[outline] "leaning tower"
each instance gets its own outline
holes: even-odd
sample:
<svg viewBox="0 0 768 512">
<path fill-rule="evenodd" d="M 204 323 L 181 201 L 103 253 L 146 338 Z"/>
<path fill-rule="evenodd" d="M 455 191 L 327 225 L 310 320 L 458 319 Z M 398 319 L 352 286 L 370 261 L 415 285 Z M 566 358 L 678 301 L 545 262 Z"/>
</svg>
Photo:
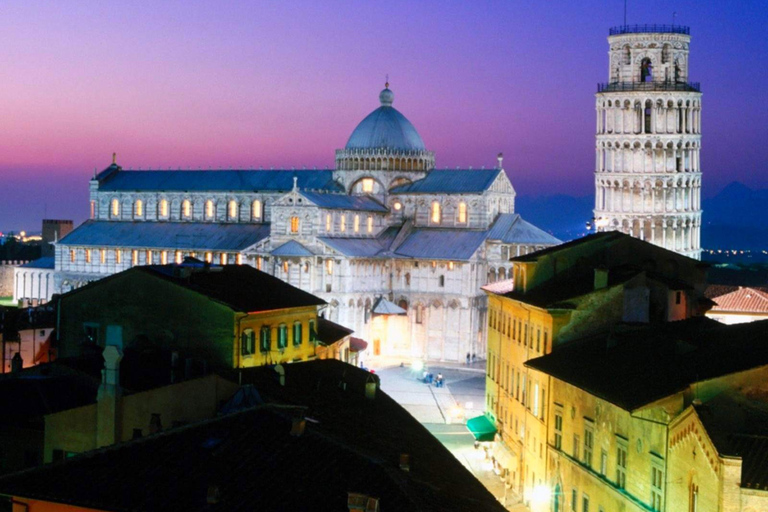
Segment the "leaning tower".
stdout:
<svg viewBox="0 0 768 512">
<path fill-rule="evenodd" d="M 701 95 L 699 83 L 688 82 L 690 31 L 688 27 L 673 25 L 625 25 L 609 31 L 609 83 L 598 84 L 596 98 L 597 123 L 596 138 L 595 197 L 595 225 L 598 231 L 617 230 L 696 259 L 700 258 L 701 203 L 700 198 L 701 176 L 700 160 L 701 124 Z"/>
</svg>

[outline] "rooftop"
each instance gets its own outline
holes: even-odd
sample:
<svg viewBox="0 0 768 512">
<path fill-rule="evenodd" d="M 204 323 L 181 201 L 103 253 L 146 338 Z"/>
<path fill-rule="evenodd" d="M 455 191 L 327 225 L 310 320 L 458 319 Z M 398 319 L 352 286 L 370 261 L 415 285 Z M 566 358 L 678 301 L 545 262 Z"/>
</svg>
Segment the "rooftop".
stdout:
<svg viewBox="0 0 768 512">
<path fill-rule="evenodd" d="M 624 25 L 611 27 L 609 30 L 609 36 L 637 33 L 669 33 L 690 35 L 690 27 L 681 25 L 651 24 L 642 24 L 628 25 Z"/>
<path fill-rule="evenodd" d="M 730 287 L 719 285 L 712 285 L 707 288 L 706 293 L 713 295 L 712 299 L 716 303 L 711 312 L 726 312 L 768 314 L 768 288 L 764 287 Z"/>
<path fill-rule="evenodd" d="M 409 120 L 392 106 L 394 95 L 387 86 L 380 94 L 381 106 L 364 118 L 352 133 L 346 145 L 346 149 L 376 149 L 381 148 L 408 151 L 426 151 L 423 140 Z"/>
<path fill-rule="evenodd" d="M 427 174 L 425 178 L 412 183 L 395 187 L 391 190 L 389 194 L 418 194 L 451 193 L 479 194 L 487 190 L 492 184 L 501 171 L 500 169 L 462 169 L 452 170 L 444 169 L 440 170 L 434 169 Z"/>
</svg>

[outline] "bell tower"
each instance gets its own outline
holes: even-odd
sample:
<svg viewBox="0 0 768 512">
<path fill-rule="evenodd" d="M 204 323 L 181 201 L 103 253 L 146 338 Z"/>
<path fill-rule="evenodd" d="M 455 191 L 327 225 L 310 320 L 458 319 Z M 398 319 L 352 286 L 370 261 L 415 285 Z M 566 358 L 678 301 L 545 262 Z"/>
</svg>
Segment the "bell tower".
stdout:
<svg viewBox="0 0 768 512">
<path fill-rule="evenodd" d="M 625 25 L 610 29 L 608 82 L 598 84 L 596 99 L 595 225 L 598 231 L 617 230 L 693 258 L 700 259 L 701 204 L 700 199 L 701 93 L 699 84 L 688 81 L 690 32 L 689 27 L 674 25 Z"/>
</svg>

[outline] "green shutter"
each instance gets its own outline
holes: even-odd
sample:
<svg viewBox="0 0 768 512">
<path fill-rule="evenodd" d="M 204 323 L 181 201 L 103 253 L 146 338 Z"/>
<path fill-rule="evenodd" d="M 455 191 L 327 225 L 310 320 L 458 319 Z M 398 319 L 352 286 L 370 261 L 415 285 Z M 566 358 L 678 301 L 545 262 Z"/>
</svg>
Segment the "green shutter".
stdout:
<svg viewBox="0 0 768 512">
<path fill-rule="evenodd" d="M 293 345 L 297 346 L 301 345 L 302 341 L 302 323 L 298 322 L 294 324 L 293 341 Z"/>
<path fill-rule="evenodd" d="M 278 348 L 282 349 L 286 348 L 287 344 L 287 328 L 285 325 L 281 325 L 280 327 L 279 325 L 278 336 Z"/>
<path fill-rule="evenodd" d="M 271 343 L 271 331 L 270 327 L 266 326 L 261 328 L 261 348 L 260 346 L 262 352 L 269 352 Z"/>
</svg>

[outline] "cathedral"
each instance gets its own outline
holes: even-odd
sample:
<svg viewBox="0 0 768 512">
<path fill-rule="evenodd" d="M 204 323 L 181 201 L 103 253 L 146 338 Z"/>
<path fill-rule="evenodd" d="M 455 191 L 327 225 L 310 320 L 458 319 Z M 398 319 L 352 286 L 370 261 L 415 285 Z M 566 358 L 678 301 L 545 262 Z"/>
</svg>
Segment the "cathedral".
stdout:
<svg viewBox="0 0 768 512">
<path fill-rule="evenodd" d="M 188 255 L 217 265 L 248 264 L 324 299 L 328 303 L 322 315 L 347 327 L 369 342 L 368 354 L 462 362 L 467 354 L 486 355 L 486 298 L 480 286 L 510 276 L 510 258 L 560 243 L 557 239 L 522 219 L 515 211 L 515 191 L 502 166 L 502 154 L 495 169 L 436 170 L 434 152 L 428 150 L 414 126 L 393 105 L 394 95 L 388 84 L 379 96 L 380 106 L 363 119 L 353 131 L 345 147 L 336 151 L 334 170 L 191 170 L 187 171 L 125 170 L 115 162 L 90 180 L 90 219 L 55 244 L 55 289 L 62 293 L 135 265 L 179 263 Z"/>
</svg>

